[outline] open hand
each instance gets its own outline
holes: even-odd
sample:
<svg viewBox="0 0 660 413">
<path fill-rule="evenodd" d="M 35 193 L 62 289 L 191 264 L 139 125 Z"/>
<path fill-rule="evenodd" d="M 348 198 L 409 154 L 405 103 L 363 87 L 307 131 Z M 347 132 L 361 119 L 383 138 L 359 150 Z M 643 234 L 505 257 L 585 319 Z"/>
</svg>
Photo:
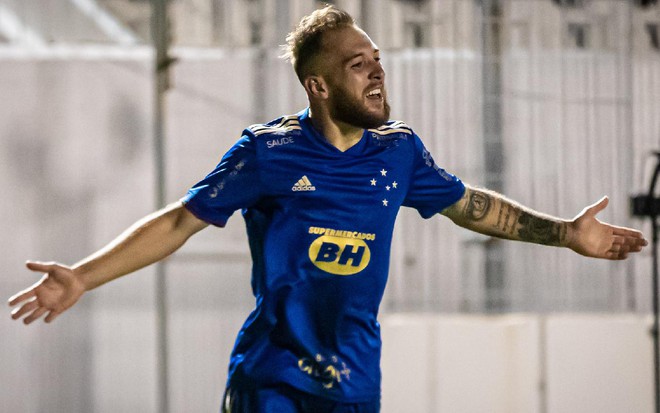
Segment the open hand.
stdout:
<svg viewBox="0 0 660 413">
<path fill-rule="evenodd" d="M 599 221 L 595 216 L 601 211 L 606 208 L 609 202 L 608 197 L 604 197 L 596 203 L 586 208 L 574 218 L 570 224 L 568 246 L 579 254 L 591 257 L 618 260 L 626 259 L 629 253 L 640 252 L 648 243 L 641 232 L 633 229 L 615 226 Z"/>
<path fill-rule="evenodd" d="M 32 271 L 44 273 L 43 277 L 35 284 L 11 297 L 9 301 L 9 306 L 20 306 L 12 311 L 12 318 L 16 320 L 26 316 L 22 322 L 29 324 L 46 314 L 45 322 L 51 322 L 60 314 L 75 304 L 85 291 L 85 286 L 78 276 L 69 267 L 54 263 L 27 262 L 26 267 Z"/>
</svg>

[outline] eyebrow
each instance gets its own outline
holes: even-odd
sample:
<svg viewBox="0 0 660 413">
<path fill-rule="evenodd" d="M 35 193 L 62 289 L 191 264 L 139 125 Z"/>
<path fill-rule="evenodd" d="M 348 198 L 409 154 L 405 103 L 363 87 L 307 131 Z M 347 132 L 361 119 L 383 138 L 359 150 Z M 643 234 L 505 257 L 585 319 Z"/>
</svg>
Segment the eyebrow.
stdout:
<svg viewBox="0 0 660 413">
<path fill-rule="evenodd" d="M 359 52 L 361 53 L 357 53 L 347 58 L 342 61 L 342 64 L 346 64 L 352 60 L 354 59 L 362 56 L 366 54 L 363 52 Z M 378 54 L 380 53 L 380 49 L 373 49 L 373 54 Z"/>
</svg>

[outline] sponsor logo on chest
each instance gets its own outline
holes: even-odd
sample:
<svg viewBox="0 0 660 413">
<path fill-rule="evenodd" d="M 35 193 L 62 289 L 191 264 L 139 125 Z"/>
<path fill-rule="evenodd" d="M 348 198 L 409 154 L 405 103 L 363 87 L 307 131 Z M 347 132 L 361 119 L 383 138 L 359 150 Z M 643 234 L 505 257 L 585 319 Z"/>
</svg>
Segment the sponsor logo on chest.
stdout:
<svg viewBox="0 0 660 413">
<path fill-rule="evenodd" d="M 309 234 L 321 235 L 313 241 L 309 248 L 308 253 L 311 262 L 318 268 L 324 271 L 332 274 L 345 276 L 359 273 L 369 265 L 371 257 L 371 251 L 366 241 L 371 241 L 375 240 L 375 234 L 315 227 L 309 227 Z"/>
</svg>

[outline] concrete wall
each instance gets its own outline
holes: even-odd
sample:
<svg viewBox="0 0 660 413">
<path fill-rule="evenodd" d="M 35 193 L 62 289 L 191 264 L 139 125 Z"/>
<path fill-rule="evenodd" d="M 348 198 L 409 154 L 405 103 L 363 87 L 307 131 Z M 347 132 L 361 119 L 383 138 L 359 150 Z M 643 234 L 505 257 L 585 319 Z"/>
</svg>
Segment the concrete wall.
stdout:
<svg viewBox="0 0 660 413">
<path fill-rule="evenodd" d="M 463 316 L 407 314 L 384 316 L 381 322 L 384 340 L 383 361 L 383 413 L 410 411 L 423 413 L 440 412 L 463 413 L 485 412 L 494 413 L 582 413 L 586 412 L 615 413 L 627 412 L 650 413 L 653 409 L 652 339 L 649 333 L 650 319 L 634 315 L 599 315 L 581 314 L 551 315 Z"/>
</svg>

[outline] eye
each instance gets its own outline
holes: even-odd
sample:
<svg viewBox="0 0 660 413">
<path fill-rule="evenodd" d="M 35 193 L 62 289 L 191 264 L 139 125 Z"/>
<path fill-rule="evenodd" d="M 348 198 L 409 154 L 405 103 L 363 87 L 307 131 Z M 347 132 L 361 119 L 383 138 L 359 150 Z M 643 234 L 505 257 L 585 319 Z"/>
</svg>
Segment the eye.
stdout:
<svg viewBox="0 0 660 413">
<path fill-rule="evenodd" d="M 364 62 L 360 61 L 356 63 L 354 63 L 351 67 L 351 68 L 358 69 L 360 69 L 362 67 L 363 63 Z"/>
</svg>

